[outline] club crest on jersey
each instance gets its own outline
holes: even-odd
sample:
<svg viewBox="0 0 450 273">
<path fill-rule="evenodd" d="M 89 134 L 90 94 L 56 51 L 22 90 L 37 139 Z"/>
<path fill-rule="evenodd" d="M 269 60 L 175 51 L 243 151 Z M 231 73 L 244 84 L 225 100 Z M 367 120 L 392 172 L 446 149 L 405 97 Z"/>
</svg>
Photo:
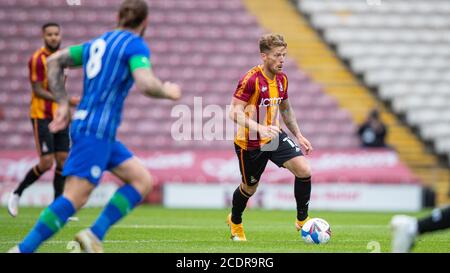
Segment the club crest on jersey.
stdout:
<svg viewBox="0 0 450 273">
<path fill-rule="evenodd" d="M 284 89 L 282 84 L 280 80 L 279 82 L 278 80 L 279 92 L 284 92 Z"/>
<path fill-rule="evenodd" d="M 261 91 L 262 92 L 264 92 L 268 90 L 268 87 L 266 86 L 262 86 Z"/>
</svg>

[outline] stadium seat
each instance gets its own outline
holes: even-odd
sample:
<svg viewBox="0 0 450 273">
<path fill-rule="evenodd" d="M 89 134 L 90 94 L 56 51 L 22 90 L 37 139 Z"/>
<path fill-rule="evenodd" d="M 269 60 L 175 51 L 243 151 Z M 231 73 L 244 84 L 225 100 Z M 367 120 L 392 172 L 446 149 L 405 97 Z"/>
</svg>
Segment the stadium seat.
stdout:
<svg viewBox="0 0 450 273">
<path fill-rule="evenodd" d="M 448 44 L 450 40 L 450 20 L 446 12 L 450 11 L 450 2 L 441 0 L 425 1 L 416 1 L 398 0 L 371 6 L 369 2 L 356 0 L 326 0 L 322 1 L 308 0 L 299 0 L 299 9 L 310 16 L 312 25 L 321 30 L 327 42 L 336 46 L 337 52 L 342 58 L 348 61 L 353 71 L 361 76 L 365 83 L 370 87 L 377 89 L 380 97 L 391 105 L 393 110 L 399 114 L 405 115 L 407 122 L 412 126 L 416 126 L 424 139 L 434 142 L 434 146 L 437 152 L 448 156 L 448 143 L 442 140 L 442 136 L 447 136 L 450 129 L 449 114 L 447 110 L 450 109 L 450 48 Z"/>
<path fill-rule="evenodd" d="M 146 37 L 152 52 L 152 63 L 156 75 L 162 79 L 176 82 L 182 85 L 184 96 L 179 102 L 193 109 L 195 97 L 201 97 L 204 104 L 216 104 L 224 107 L 229 104 L 239 79 L 253 66 L 260 63 L 257 44 L 257 40 L 264 31 L 257 24 L 255 18 L 248 13 L 241 0 L 218 1 L 176 0 L 157 0 L 148 2 L 152 11 Z M 0 124 L 0 131 L 9 139 L 1 149 L 29 148 L 34 150 L 32 132 L 28 117 L 30 94 L 30 86 L 28 79 L 27 63 L 32 53 L 42 45 L 40 39 L 40 25 L 50 19 L 61 23 L 63 32 L 63 46 L 79 43 L 91 39 L 100 33 L 115 27 L 116 7 L 120 1 L 84 1 L 81 6 L 67 6 L 66 1 L 4 0 L 0 4 L 0 32 L 5 39 L 0 40 L 0 84 L 2 91 L 0 98 L 0 106 L 6 107 L 5 121 Z M 353 135 L 354 125 L 349 114 L 339 108 L 336 102 L 324 94 L 322 87 L 313 82 L 307 73 L 298 68 L 292 60 L 287 60 L 285 66 L 289 81 L 290 99 L 301 124 L 306 124 L 304 130 L 319 139 L 314 144 L 316 148 L 351 148 L 359 145 Z M 146 100 L 137 90 L 131 90 L 123 120 L 119 135 L 132 149 L 152 150 L 156 147 L 180 147 L 198 149 L 230 149 L 232 141 L 201 142 L 197 141 L 176 142 L 171 137 L 171 125 L 177 118 L 170 116 L 174 103 L 167 101 Z M 82 76 L 80 72 L 68 71 L 67 88 L 70 94 L 82 94 Z M 21 132 L 19 137 L 8 128 L 17 128 Z M 336 140 L 335 134 L 341 135 Z M 54 11 L 50 14 L 49 7 Z M 440 24 L 444 23 L 441 17 Z"/>
</svg>

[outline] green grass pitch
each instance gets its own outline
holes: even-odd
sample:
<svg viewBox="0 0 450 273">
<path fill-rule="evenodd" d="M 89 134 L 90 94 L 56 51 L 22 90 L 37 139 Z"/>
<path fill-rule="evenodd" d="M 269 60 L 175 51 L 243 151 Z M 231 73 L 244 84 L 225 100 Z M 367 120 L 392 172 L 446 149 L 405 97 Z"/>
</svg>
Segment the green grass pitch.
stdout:
<svg viewBox="0 0 450 273">
<path fill-rule="evenodd" d="M 311 211 L 310 216 L 324 218 L 330 223 L 332 231 L 332 240 L 326 245 L 309 245 L 304 243 L 294 227 L 295 211 L 288 211 L 249 209 L 244 213 L 244 225 L 248 242 L 233 242 L 229 240 L 229 230 L 225 222 L 229 210 L 166 209 L 161 207 L 147 206 L 141 206 L 134 211 L 110 230 L 105 239 L 104 246 L 105 252 L 112 252 L 133 253 L 137 252 L 178 253 L 265 253 L 288 252 L 293 253 L 314 252 L 349 252 L 368 253 L 374 251 L 380 245 L 380 252 L 390 252 L 390 234 L 388 224 L 394 213 L 338 212 Z M 41 210 L 37 208 L 20 208 L 20 215 L 16 218 L 11 218 L 3 206 L 0 210 L 0 252 L 5 252 L 11 247 L 22 239 L 34 224 Z M 69 222 L 62 231 L 41 246 L 38 252 L 53 252 L 66 253 L 71 252 L 69 243 L 78 231 L 89 226 L 94 221 L 101 210 L 96 208 L 85 208 L 78 215 L 80 222 Z M 450 252 L 450 230 L 422 236 L 415 247 L 413 252 Z M 411 215 L 420 216 L 426 215 L 430 211 L 425 211 Z"/>
</svg>

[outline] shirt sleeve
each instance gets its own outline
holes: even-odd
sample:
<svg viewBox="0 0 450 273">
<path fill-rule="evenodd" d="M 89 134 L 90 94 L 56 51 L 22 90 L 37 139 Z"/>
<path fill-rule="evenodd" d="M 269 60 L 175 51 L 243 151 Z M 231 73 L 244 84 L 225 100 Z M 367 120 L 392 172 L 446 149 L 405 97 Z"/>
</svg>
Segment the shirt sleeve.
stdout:
<svg viewBox="0 0 450 273">
<path fill-rule="evenodd" d="M 69 47 L 69 53 L 74 62 L 75 65 L 77 66 L 81 66 L 83 63 L 83 44 L 78 44 L 80 45 L 74 45 Z"/>
<path fill-rule="evenodd" d="M 40 54 L 36 54 L 38 55 L 33 56 L 31 60 L 30 61 L 30 79 L 32 83 L 41 82 L 45 81 L 45 65 L 43 60 L 44 56 Z"/>
<path fill-rule="evenodd" d="M 255 82 L 254 77 L 251 77 L 253 76 L 247 74 L 247 75 L 242 78 L 239 82 L 233 97 L 243 101 L 248 102 L 251 96 L 254 94 L 255 90 Z"/>
<path fill-rule="evenodd" d="M 283 83 L 283 87 L 284 91 L 283 100 L 288 99 L 288 79 L 286 75 L 283 75 L 284 82 Z"/>
<path fill-rule="evenodd" d="M 130 69 L 132 72 L 136 69 L 141 68 L 149 68 L 151 67 L 150 56 L 150 50 L 143 40 L 141 38 L 133 40 L 128 46 L 127 49 L 126 60 L 129 65 Z"/>
<path fill-rule="evenodd" d="M 151 68 L 151 64 L 150 61 L 146 56 L 142 55 L 135 55 L 129 59 L 129 65 L 131 72 L 135 71 L 136 69 L 143 68 Z"/>
</svg>

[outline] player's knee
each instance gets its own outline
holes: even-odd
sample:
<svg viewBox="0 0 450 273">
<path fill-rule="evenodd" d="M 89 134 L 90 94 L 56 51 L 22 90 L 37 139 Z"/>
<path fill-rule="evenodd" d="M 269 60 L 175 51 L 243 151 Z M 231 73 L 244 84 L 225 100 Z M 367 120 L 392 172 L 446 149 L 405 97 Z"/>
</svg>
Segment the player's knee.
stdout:
<svg viewBox="0 0 450 273">
<path fill-rule="evenodd" d="M 76 209 L 78 209 L 84 207 L 88 201 L 90 196 L 81 196 L 80 198 L 79 196 L 78 202 L 76 204 Z"/>
<path fill-rule="evenodd" d="M 146 171 L 141 173 L 138 178 L 133 181 L 132 184 L 142 195 L 143 196 L 147 195 L 151 190 L 152 188 L 154 179 L 153 178 L 149 172 Z"/>
<path fill-rule="evenodd" d="M 67 156 L 67 153 L 66 155 L 60 155 L 56 156 L 56 160 L 57 168 L 62 169 L 66 160 Z"/>
<path fill-rule="evenodd" d="M 53 157 L 47 156 L 41 158 L 39 164 L 39 169 L 41 172 L 45 172 L 49 170 L 53 167 L 53 161 L 54 163 Z"/>
<path fill-rule="evenodd" d="M 146 175 L 143 182 L 146 188 L 147 193 L 149 193 L 152 189 L 154 183 L 154 179 L 152 175 L 148 172 L 146 172 Z"/>
<path fill-rule="evenodd" d="M 64 161 L 57 161 L 56 164 L 56 168 L 60 170 L 63 170 L 64 165 Z"/>
<path fill-rule="evenodd" d="M 85 195 L 78 191 L 71 189 L 71 187 L 66 187 L 63 192 L 63 196 L 70 201 L 75 208 L 77 210 L 84 206 L 87 202 L 89 198 L 89 195 Z"/>
<path fill-rule="evenodd" d="M 251 196 L 256 193 L 258 186 L 258 184 L 252 185 L 250 185 L 242 184 L 242 188 L 244 192 Z"/>
<path fill-rule="evenodd" d="M 71 192 L 64 191 L 63 196 L 71 202 L 75 209 L 75 210 L 79 210 L 81 208 L 85 206 L 89 199 L 89 195 L 84 196 L 84 195 L 75 194 Z"/>
<path fill-rule="evenodd" d="M 309 165 L 307 164 L 298 164 L 292 171 L 295 176 L 300 178 L 309 177 L 311 176 L 311 169 Z"/>
<path fill-rule="evenodd" d="M 75 208 L 77 210 L 84 206 L 88 201 L 91 193 L 96 187 L 90 182 L 88 180 L 70 177 L 65 180 L 66 181 L 63 193 L 63 196 L 69 200 Z"/>
</svg>

